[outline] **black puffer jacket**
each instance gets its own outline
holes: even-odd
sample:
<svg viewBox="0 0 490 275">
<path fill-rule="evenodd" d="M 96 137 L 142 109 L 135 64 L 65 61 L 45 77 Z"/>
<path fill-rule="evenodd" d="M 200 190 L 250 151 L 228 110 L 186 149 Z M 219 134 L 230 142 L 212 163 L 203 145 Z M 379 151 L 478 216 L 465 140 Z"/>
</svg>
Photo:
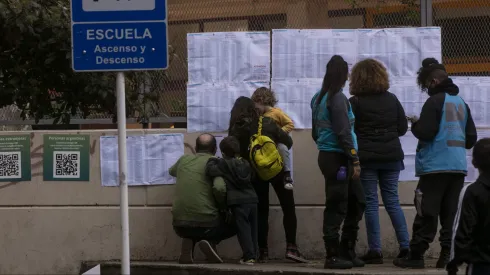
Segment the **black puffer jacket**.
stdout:
<svg viewBox="0 0 490 275">
<path fill-rule="evenodd" d="M 408 124 L 403 107 L 396 96 L 389 92 L 377 93 L 350 97 L 350 101 L 355 117 L 355 132 L 357 136 L 358 144 L 358 152 L 361 164 L 368 162 L 392 162 L 404 160 L 404 154 L 399 137 L 405 135 L 408 129 Z"/>
<path fill-rule="evenodd" d="M 226 184 L 227 194 L 227 204 L 230 206 L 244 204 L 253 204 L 258 203 L 258 198 L 252 185 L 252 170 L 247 160 L 239 158 L 211 158 L 206 165 L 206 174 L 210 177 L 223 177 Z"/>
</svg>

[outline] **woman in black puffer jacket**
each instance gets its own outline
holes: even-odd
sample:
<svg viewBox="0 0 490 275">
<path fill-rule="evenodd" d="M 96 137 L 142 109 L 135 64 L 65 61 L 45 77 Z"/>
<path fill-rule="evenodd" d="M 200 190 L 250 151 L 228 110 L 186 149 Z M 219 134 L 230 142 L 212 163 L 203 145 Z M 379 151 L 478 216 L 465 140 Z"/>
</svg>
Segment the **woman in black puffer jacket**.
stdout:
<svg viewBox="0 0 490 275">
<path fill-rule="evenodd" d="M 381 249 L 381 238 L 379 221 L 378 184 L 380 188 L 384 205 L 392 221 L 400 247 L 399 257 L 405 257 L 409 250 L 409 237 L 406 220 L 399 202 L 398 191 L 399 172 L 404 169 L 404 154 L 399 137 L 405 135 L 408 129 L 408 124 L 403 107 L 396 96 L 388 91 L 389 87 L 389 78 L 385 67 L 379 62 L 373 59 L 366 59 L 356 64 L 351 72 L 350 92 L 353 96 L 350 101 L 356 119 L 355 126 L 355 132 L 357 136 L 361 169 L 361 181 L 365 192 L 366 202 L 365 218 L 369 248 L 368 253 L 362 258 L 366 264 L 381 264 L 383 260 Z"/>
</svg>

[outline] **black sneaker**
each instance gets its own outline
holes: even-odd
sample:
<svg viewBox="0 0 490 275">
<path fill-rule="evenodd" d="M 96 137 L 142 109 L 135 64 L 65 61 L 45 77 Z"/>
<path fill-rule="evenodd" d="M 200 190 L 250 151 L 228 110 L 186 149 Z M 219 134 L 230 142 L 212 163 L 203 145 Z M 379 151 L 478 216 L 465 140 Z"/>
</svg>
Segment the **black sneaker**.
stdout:
<svg viewBox="0 0 490 275">
<path fill-rule="evenodd" d="M 355 250 L 355 242 L 347 241 L 343 240 L 340 244 L 339 255 L 342 259 L 352 262 L 354 268 L 355 267 L 363 267 L 365 266 L 365 262 L 359 258 L 357 256 Z"/>
<path fill-rule="evenodd" d="M 443 248 L 440 253 L 439 259 L 438 260 L 436 264 L 436 268 L 439 269 L 444 269 L 449 262 L 450 258 L 450 249 Z"/>
<path fill-rule="evenodd" d="M 259 251 L 259 255 L 258 262 L 261 263 L 267 263 L 269 261 L 268 250 L 266 249 L 261 248 Z"/>
<path fill-rule="evenodd" d="M 352 269 L 353 267 L 353 263 L 350 261 L 342 259 L 338 257 L 330 257 L 325 260 L 324 269 Z"/>
<path fill-rule="evenodd" d="M 308 260 L 307 260 L 302 256 L 297 247 L 298 246 L 292 245 L 288 245 L 286 251 L 285 258 L 292 261 L 299 263 L 308 263 Z"/>
<path fill-rule="evenodd" d="M 193 240 L 184 238 L 182 241 L 181 249 L 181 253 L 179 259 L 179 264 L 192 264 L 194 263 L 193 259 L 194 245 L 195 245 Z"/>
<path fill-rule="evenodd" d="M 423 255 L 418 254 L 411 251 L 406 258 L 398 258 L 393 261 L 393 264 L 398 267 L 402 268 L 415 269 L 424 269 L 425 267 L 425 262 L 423 256 Z"/>
<path fill-rule="evenodd" d="M 370 250 L 364 255 L 360 259 L 365 262 L 364 263 L 369 265 L 374 264 L 383 264 L 383 256 L 381 252 L 380 251 Z"/>
<path fill-rule="evenodd" d="M 408 256 L 410 252 L 409 248 L 403 248 L 401 249 L 400 249 L 399 253 L 396 258 L 404 258 L 408 257 Z"/>
</svg>

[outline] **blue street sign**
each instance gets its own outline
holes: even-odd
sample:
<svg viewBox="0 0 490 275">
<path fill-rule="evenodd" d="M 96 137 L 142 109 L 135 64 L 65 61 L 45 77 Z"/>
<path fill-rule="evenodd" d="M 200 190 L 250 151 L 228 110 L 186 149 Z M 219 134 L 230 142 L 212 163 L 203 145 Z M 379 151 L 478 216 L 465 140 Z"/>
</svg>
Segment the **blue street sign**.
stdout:
<svg viewBox="0 0 490 275">
<path fill-rule="evenodd" d="M 166 15 L 167 11 L 166 0 L 72 0 L 72 48 L 73 70 L 78 71 L 88 72 L 97 71 L 164 70 L 168 67 L 168 44 Z"/>
</svg>

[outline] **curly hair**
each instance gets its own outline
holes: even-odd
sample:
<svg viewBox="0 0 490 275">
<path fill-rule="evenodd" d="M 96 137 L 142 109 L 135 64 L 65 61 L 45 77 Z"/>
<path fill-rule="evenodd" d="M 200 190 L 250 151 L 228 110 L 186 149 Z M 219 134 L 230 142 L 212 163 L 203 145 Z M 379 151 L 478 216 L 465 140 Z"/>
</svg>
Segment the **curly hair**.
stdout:
<svg viewBox="0 0 490 275">
<path fill-rule="evenodd" d="M 384 65 L 380 62 L 374 59 L 365 59 L 355 64 L 352 70 L 350 80 L 350 94 L 355 96 L 359 95 L 368 94 L 373 94 L 386 92 L 390 87 L 389 82 L 389 78 L 388 73 Z"/>
<path fill-rule="evenodd" d="M 442 79 L 447 78 L 447 73 L 445 68 L 444 65 L 440 64 L 437 59 L 433 58 L 427 58 L 422 61 L 422 66 L 419 70 L 418 72 L 417 81 L 418 86 L 424 91 L 429 89 L 427 81 L 432 77 L 433 78 L 437 78 Z"/>
<path fill-rule="evenodd" d="M 261 87 L 261 88 L 256 89 L 251 98 L 255 103 L 258 103 L 267 106 L 274 107 L 277 103 L 278 102 L 276 98 L 275 93 L 271 90 L 265 87 Z"/>
</svg>

